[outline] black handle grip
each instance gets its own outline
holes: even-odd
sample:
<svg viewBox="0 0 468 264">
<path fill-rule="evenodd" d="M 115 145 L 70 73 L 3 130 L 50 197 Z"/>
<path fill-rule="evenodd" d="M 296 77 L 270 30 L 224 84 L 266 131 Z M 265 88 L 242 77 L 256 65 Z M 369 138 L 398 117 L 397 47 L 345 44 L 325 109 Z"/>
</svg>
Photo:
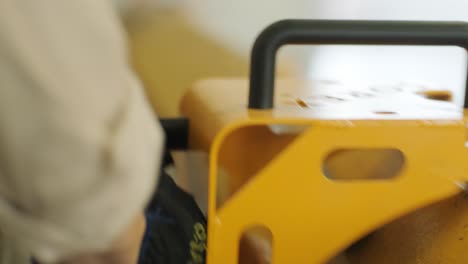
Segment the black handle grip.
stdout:
<svg viewBox="0 0 468 264">
<path fill-rule="evenodd" d="M 284 20 L 275 23 L 266 28 L 258 37 L 252 50 L 251 59 L 250 79 L 249 108 L 254 109 L 273 109 L 275 63 L 277 50 L 283 45 L 292 44 L 347 44 L 370 45 L 423 45 L 446 46 L 459 46 L 468 51 L 468 23 L 458 22 L 406 21 L 358 21 L 354 20 L 348 21 L 344 20 Z M 464 107 L 468 109 L 468 81 L 465 88 L 465 98 Z"/>
<path fill-rule="evenodd" d="M 189 126 L 189 120 L 186 118 L 160 118 L 159 121 L 165 133 L 166 139 L 166 149 L 171 150 L 184 150 L 188 148 Z"/>
</svg>

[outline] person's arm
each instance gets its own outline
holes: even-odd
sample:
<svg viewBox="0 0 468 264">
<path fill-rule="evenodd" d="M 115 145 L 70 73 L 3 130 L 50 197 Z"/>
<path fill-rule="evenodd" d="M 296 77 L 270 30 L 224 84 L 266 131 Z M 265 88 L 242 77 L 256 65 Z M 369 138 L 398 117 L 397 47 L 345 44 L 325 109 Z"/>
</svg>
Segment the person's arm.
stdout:
<svg viewBox="0 0 468 264">
<path fill-rule="evenodd" d="M 138 81 L 128 66 L 125 40 L 110 3 L 106 1 L 86 0 L 74 1 L 52 0 L 41 1 L 31 0 L 2 0 L 0 4 L 0 229 L 4 235 L 42 262 L 54 262 L 89 253 L 112 252 L 127 234 L 139 234 L 130 230 L 140 218 L 147 201 L 155 187 L 163 139 L 162 132 L 148 104 Z M 135 230 L 142 230 L 141 225 L 136 224 Z"/>
</svg>

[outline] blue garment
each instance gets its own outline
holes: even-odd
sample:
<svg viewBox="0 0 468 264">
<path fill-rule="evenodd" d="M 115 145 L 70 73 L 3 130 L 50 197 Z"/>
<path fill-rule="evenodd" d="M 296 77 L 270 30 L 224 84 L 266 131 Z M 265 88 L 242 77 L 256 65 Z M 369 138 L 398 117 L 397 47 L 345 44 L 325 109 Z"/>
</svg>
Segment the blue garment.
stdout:
<svg viewBox="0 0 468 264">
<path fill-rule="evenodd" d="M 206 243 L 206 218 L 198 207 L 192 196 L 181 190 L 169 176 L 164 172 L 162 172 L 157 190 L 145 213 L 147 224 L 143 239 L 138 264 L 185 264 L 189 263 L 194 264 L 200 264 L 205 263 Z"/>
</svg>

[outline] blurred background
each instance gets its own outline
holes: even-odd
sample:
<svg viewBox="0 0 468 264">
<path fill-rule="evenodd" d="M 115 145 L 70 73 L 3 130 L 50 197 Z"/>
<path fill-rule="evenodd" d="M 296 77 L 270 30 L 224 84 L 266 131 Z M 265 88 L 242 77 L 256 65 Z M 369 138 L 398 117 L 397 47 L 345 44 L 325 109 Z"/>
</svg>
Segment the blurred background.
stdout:
<svg viewBox="0 0 468 264">
<path fill-rule="evenodd" d="M 248 77 L 250 48 L 259 32 L 269 24 L 277 20 L 288 18 L 333 19 L 412 20 L 468 21 L 468 13 L 464 11 L 468 6 L 468 2 L 460 0 L 396 0 L 392 1 L 376 0 L 240 0 L 233 1 L 221 0 L 116 0 L 120 8 L 123 20 L 128 32 L 133 64 L 137 73 L 143 81 L 152 104 L 159 115 L 165 117 L 179 116 L 178 106 L 179 101 L 185 90 L 197 80 L 212 77 Z M 306 46 L 289 46 L 281 50 L 278 60 L 278 76 L 310 79 L 342 81 L 351 87 L 360 87 L 365 88 L 371 85 L 391 86 L 406 83 L 416 86 L 429 86 L 435 89 L 446 89 L 452 91 L 455 103 L 462 105 L 467 70 L 466 55 L 464 51 L 455 47 L 404 47 L 322 46 L 318 47 Z"/>
</svg>

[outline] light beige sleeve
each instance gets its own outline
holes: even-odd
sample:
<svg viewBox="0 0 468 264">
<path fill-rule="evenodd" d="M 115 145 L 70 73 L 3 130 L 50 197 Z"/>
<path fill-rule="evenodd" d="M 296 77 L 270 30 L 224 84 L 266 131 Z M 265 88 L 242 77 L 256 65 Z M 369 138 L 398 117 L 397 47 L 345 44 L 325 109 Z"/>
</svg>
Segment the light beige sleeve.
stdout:
<svg viewBox="0 0 468 264">
<path fill-rule="evenodd" d="M 43 261 L 55 261 L 63 257 L 83 252 L 106 249 L 114 239 L 144 207 L 156 184 L 163 140 L 163 133 L 145 98 L 139 82 L 127 64 L 125 38 L 109 1 L 95 0 L 65 1 L 61 0 L 1 0 L 0 5 L 0 231 L 8 238 Z"/>
</svg>

